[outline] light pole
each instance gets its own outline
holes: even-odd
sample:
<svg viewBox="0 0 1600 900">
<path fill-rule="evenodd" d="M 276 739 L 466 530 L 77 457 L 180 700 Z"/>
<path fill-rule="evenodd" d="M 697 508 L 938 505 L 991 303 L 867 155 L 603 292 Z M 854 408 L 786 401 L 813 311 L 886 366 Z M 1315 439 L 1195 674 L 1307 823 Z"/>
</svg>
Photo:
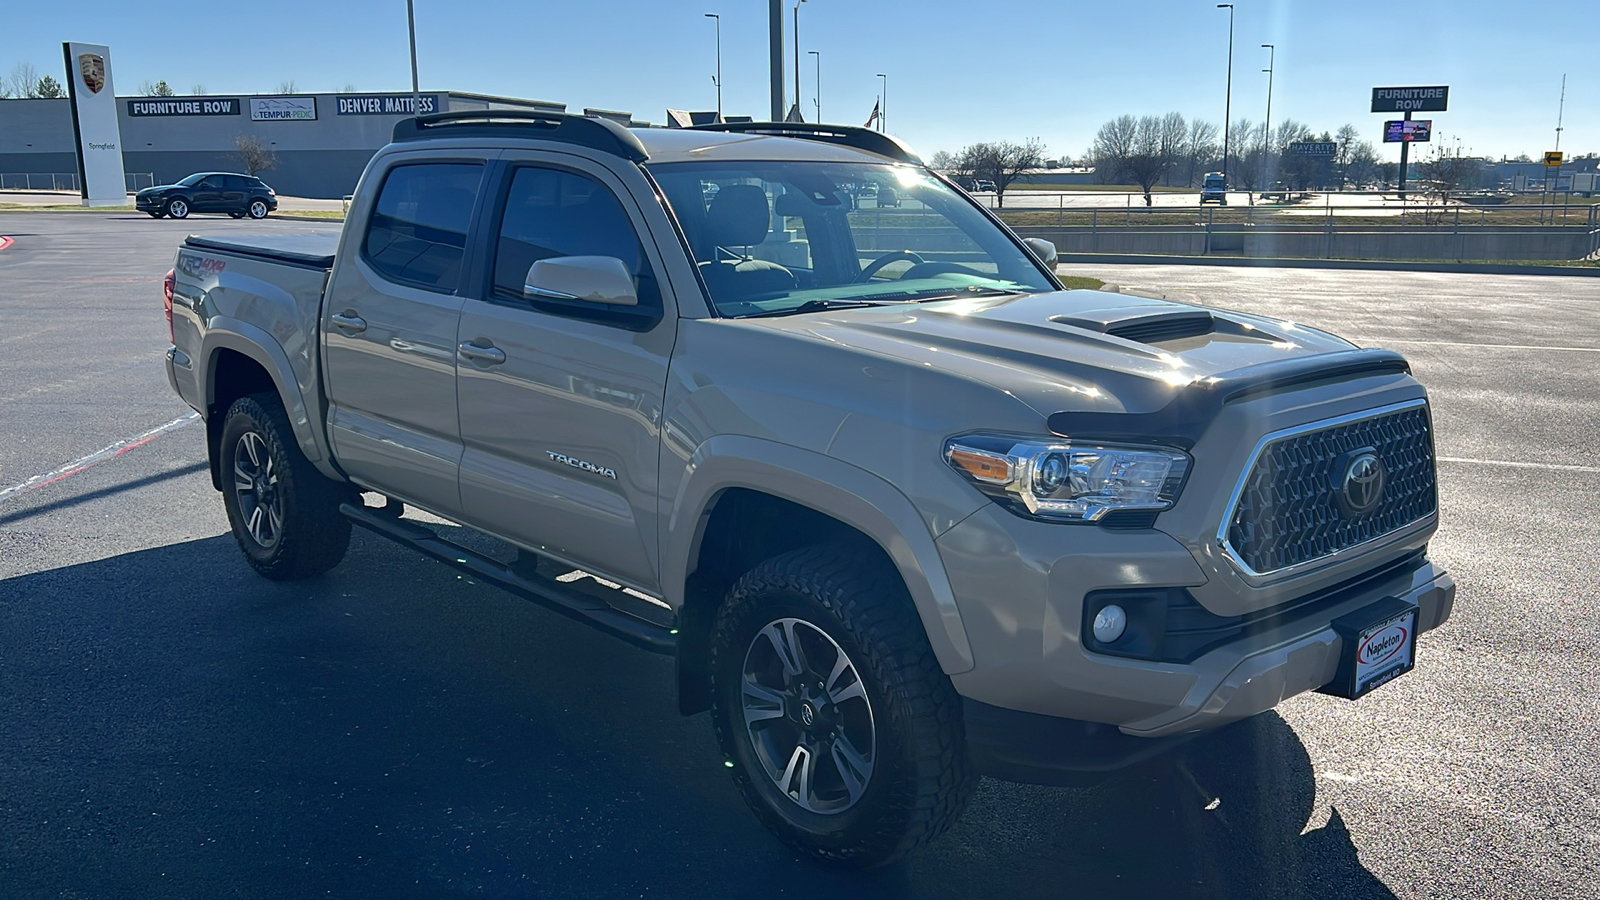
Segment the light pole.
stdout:
<svg viewBox="0 0 1600 900">
<path fill-rule="evenodd" d="M 413 104 L 413 115 L 422 115 L 419 85 L 416 46 L 413 0 L 407 0 L 408 25 L 410 45 L 410 53 L 413 88 L 412 94 Z"/>
<path fill-rule="evenodd" d="M 879 111 L 879 130 L 886 133 L 887 84 L 887 76 L 883 73 L 878 73 L 877 77 L 882 78 Z"/>
<path fill-rule="evenodd" d="M 720 15 L 707 13 L 704 16 L 715 20 L 716 34 L 716 76 L 714 80 L 717 90 L 717 117 L 719 124 L 722 120 L 722 89 L 720 43 Z"/>
<path fill-rule="evenodd" d="M 1275 44 L 1262 44 L 1262 48 L 1269 49 L 1269 68 L 1262 70 L 1269 75 L 1269 88 L 1267 100 L 1266 117 L 1264 126 L 1263 145 L 1262 177 L 1263 191 L 1271 187 L 1268 177 L 1268 160 L 1270 152 L 1270 116 L 1272 93 L 1273 77 L 1275 65 Z"/>
<path fill-rule="evenodd" d="M 816 112 L 816 122 L 821 123 L 820 110 L 820 51 L 807 51 L 809 55 L 816 57 L 815 61 L 816 65 L 816 88 L 814 96 L 814 104 Z"/>
<path fill-rule="evenodd" d="M 1229 12 L 1229 32 L 1227 82 L 1225 104 L 1223 176 L 1225 186 L 1227 182 L 1230 150 L 1231 114 L 1231 72 L 1234 25 L 1234 4 L 1217 4 L 1217 8 L 1227 8 Z"/>
<path fill-rule="evenodd" d="M 800 7 L 807 0 L 796 0 L 794 8 L 794 43 L 795 53 L 794 57 L 795 63 L 795 100 L 794 111 L 797 117 L 801 117 L 800 106 L 801 102 L 800 73 L 800 45 L 798 33 L 798 15 Z"/>
</svg>

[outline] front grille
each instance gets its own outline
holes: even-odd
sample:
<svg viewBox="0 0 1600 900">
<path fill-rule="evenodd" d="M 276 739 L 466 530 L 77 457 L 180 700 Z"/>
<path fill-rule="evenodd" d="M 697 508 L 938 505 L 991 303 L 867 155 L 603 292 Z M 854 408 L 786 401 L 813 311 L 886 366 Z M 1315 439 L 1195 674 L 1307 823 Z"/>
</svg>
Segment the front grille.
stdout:
<svg viewBox="0 0 1600 900">
<path fill-rule="evenodd" d="M 1427 406 L 1420 404 L 1351 421 L 1298 431 L 1271 441 L 1261 448 L 1240 490 L 1226 527 L 1225 546 L 1254 574 L 1266 574 L 1314 561 L 1396 531 L 1437 511 L 1434 451 Z M 1368 449 L 1382 462 L 1385 473 L 1380 499 L 1365 512 L 1352 512 L 1344 488 L 1344 476 L 1353 457 Z"/>
</svg>

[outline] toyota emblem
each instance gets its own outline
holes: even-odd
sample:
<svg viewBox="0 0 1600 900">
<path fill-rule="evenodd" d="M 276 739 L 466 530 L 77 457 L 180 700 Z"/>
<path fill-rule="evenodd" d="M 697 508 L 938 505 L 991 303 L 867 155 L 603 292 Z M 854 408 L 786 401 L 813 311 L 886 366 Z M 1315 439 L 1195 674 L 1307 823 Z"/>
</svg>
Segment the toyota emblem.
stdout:
<svg viewBox="0 0 1600 900">
<path fill-rule="evenodd" d="M 1367 513 L 1377 506 L 1383 497 L 1387 473 L 1383 462 L 1375 452 L 1360 452 L 1350 459 L 1344 473 L 1339 493 L 1340 504 L 1349 514 L 1356 515 Z"/>
</svg>

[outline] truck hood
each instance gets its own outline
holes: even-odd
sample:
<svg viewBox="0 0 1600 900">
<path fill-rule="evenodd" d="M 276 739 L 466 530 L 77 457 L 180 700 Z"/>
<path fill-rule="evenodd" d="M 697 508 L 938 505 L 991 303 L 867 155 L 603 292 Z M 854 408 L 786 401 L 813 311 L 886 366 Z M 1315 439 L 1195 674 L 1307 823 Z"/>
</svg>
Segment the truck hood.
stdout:
<svg viewBox="0 0 1600 900">
<path fill-rule="evenodd" d="M 828 311 L 784 317 L 745 320 L 753 325 L 778 329 L 982 381 L 1025 403 L 1044 416 L 1063 411 L 1146 413 L 1165 407 L 1182 388 L 1255 366 L 1353 350 L 1352 344 L 1333 335 L 1290 322 L 1162 300 L 1096 291 L 1073 291 Z"/>
</svg>

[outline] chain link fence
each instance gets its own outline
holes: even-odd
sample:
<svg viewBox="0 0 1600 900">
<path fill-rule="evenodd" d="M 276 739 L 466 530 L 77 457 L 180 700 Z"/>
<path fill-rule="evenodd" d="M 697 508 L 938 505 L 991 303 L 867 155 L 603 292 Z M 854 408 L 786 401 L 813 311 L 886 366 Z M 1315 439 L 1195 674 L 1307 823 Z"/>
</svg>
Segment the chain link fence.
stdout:
<svg viewBox="0 0 1600 900">
<path fill-rule="evenodd" d="M 80 192 L 80 183 L 77 173 L 0 173 L 0 190 L 32 192 Z M 131 193 L 156 184 L 153 173 L 130 173 L 125 173 L 126 190 Z"/>
</svg>

